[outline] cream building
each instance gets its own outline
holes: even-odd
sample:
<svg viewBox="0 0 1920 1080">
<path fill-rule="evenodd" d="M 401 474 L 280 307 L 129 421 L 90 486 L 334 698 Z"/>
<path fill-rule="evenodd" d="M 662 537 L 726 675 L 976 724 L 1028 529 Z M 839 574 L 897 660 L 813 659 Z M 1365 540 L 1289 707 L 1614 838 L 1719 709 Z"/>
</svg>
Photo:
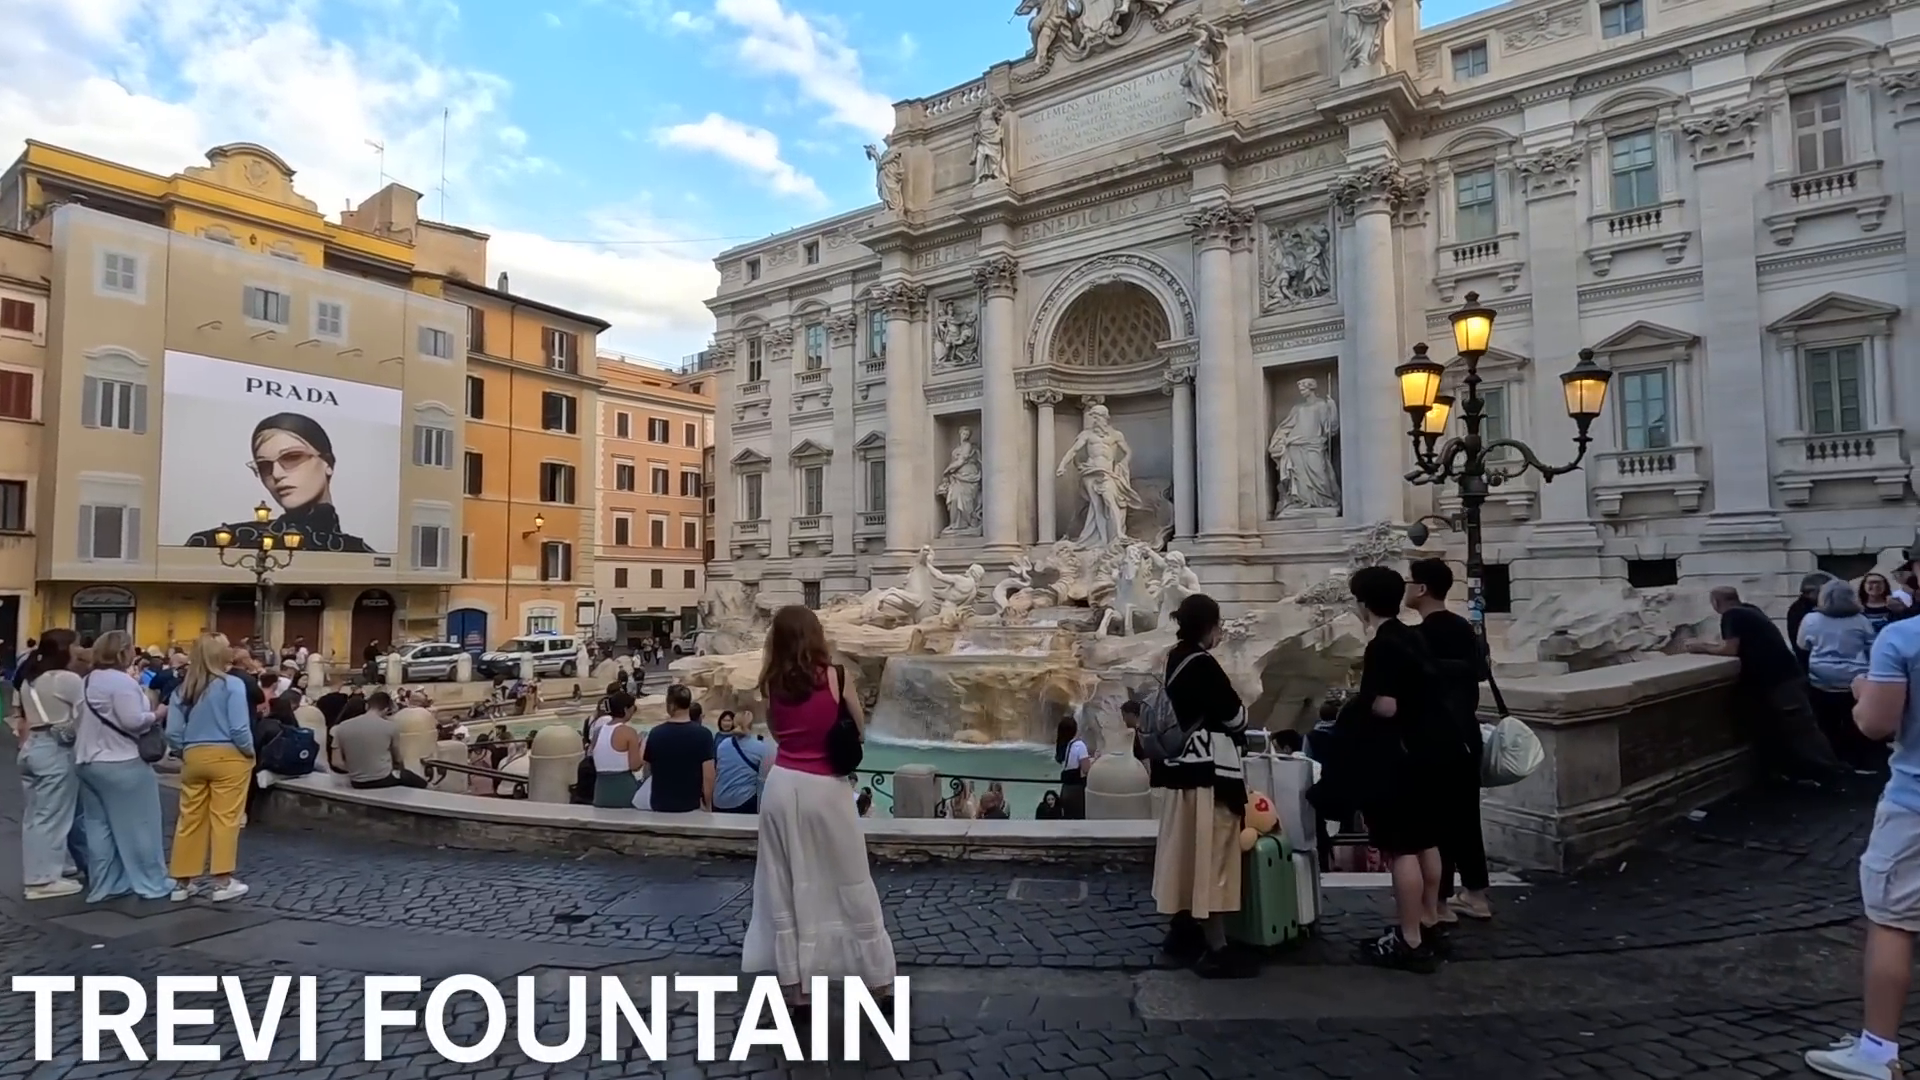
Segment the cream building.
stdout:
<svg viewBox="0 0 1920 1080">
<path fill-rule="evenodd" d="M 45 375 L 51 246 L 20 234 L 0 230 L 0 656 L 15 656 L 40 626 L 33 608 L 36 574 L 36 503 L 44 425 L 38 390 Z"/>
<path fill-rule="evenodd" d="M 1418 343 L 1451 357 L 1447 317 L 1473 291 L 1499 312 L 1492 352 L 1481 365 L 1490 425 L 1558 465 L 1575 453 L 1558 377 L 1587 346 L 1614 375 L 1585 470 L 1546 485 L 1532 474 L 1496 488 L 1488 508 L 1489 609 L 1585 580 L 1739 582 L 1765 600 L 1817 565 L 1848 572 L 1914 541 L 1913 451 L 1920 427 L 1919 243 L 1920 118 L 1920 5 L 1823 0 L 1522 0 L 1423 31 L 1414 0 L 1294 3 L 1210 0 L 1090 0 L 1076 10 L 1043 0 L 1031 24 L 1036 51 L 965 85 L 897 105 L 895 133 L 874 155 L 882 203 L 721 254 L 713 361 L 723 372 L 717 431 L 719 541 L 712 577 L 758 584 L 764 602 L 833 597 L 895 580 L 923 543 L 944 566 L 1001 565 L 1040 544 L 1089 536 L 1076 437 L 1097 404 L 1127 443 L 1126 533 L 1173 536 L 1212 593 L 1240 605 L 1272 599 L 1323 578 L 1359 526 L 1446 511 L 1451 501 L 1403 480 L 1413 461 L 1392 371 Z"/>
</svg>

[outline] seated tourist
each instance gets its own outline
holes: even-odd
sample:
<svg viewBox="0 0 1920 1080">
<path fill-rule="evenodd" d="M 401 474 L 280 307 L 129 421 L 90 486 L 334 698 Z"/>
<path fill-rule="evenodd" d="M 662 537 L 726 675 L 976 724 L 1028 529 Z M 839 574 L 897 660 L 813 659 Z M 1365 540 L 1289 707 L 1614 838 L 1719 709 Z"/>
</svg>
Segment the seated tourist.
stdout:
<svg viewBox="0 0 1920 1080">
<path fill-rule="evenodd" d="M 1008 805 L 1002 784 L 997 782 L 991 782 L 987 792 L 980 797 L 978 807 L 978 815 L 982 820 L 1007 820 L 1010 816 Z"/>
<path fill-rule="evenodd" d="M 687 686 L 677 684 L 669 688 L 665 699 L 669 714 L 665 721 L 649 730 L 641 750 L 649 784 L 648 810 L 665 813 L 679 813 L 712 809 L 717 776 L 713 733 L 692 719 L 692 692 Z"/>
<path fill-rule="evenodd" d="M 724 813 L 757 814 L 761 784 L 761 766 L 768 753 L 767 742 L 739 730 L 735 723 L 735 715 L 731 710 L 720 713 L 717 723 L 719 733 L 716 742 L 716 783 L 714 795 L 714 811 Z"/>
<path fill-rule="evenodd" d="M 1050 790 L 1043 794 L 1042 798 L 1035 811 L 1035 820 L 1063 820 L 1063 810 L 1057 792 Z"/>
<path fill-rule="evenodd" d="M 390 717 L 395 705 L 390 696 L 383 691 L 366 695 L 364 712 L 340 722 L 333 730 L 332 736 L 351 786 L 357 789 L 376 789 L 396 787 L 425 788 L 428 782 L 422 777 L 399 766 L 403 758 L 398 745 L 398 729 Z"/>
</svg>

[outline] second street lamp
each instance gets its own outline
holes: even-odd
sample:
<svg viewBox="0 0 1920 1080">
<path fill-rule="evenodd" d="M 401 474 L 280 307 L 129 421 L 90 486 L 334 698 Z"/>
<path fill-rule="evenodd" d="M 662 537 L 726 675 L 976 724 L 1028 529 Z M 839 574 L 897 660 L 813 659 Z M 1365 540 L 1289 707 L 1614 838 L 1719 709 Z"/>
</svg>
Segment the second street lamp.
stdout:
<svg viewBox="0 0 1920 1080">
<path fill-rule="evenodd" d="M 1413 357 L 1395 369 L 1403 409 L 1410 418 L 1415 467 L 1406 478 L 1417 486 L 1456 482 L 1462 507 L 1457 522 L 1447 521 L 1465 534 L 1469 615 L 1484 657 L 1488 654 L 1484 621 L 1482 509 L 1490 489 L 1533 470 L 1547 482 L 1580 468 L 1591 442 L 1590 427 L 1601 411 L 1611 373 L 1595 364 L 1592 350 L 1580 349 L 1576 366 L 1561 376 L 1567 413 L 1577 424 L 1574 459 L 1564 465 L 1546 465 L 1526 443 L 1510 438 L 1486 440 L 1482 433 L 1487 420 L 1478 364 L 1491 347 L 1496 311 L 1481 305 L 1478 293 L 1468 292 L 1463 309 L 1450 316 L 1456 349 L 1465 367 L 1460 401 L 1439 393 L 1445 368 L 1429 357 L 1425 344 L 1415 344 Z M 1457 405 L 1464 433 L 1440 442 Z M 1425 526 L 1417 523 L 1408 535 L 1417 544 L 1424 542 Z"/>
<path fill-rule="evenodd" d="M 272 510 L 263 501 L 254 510 L 255 521 L 261 527 L 247 531 L 252 534 L 246 544 L 237 546 L 235 534 L 224 527 L 215 532 L 214 540 L 222 565 L 246 570 L 254 576 L 254 643 L 257 648 L 264 646 L 266 635 L 266 597 L 272 574 L 289 566 L 304 542 L 304 535 L 290 526 L 275 534 L 264 527 L 272 516 Z"/>
</svg>

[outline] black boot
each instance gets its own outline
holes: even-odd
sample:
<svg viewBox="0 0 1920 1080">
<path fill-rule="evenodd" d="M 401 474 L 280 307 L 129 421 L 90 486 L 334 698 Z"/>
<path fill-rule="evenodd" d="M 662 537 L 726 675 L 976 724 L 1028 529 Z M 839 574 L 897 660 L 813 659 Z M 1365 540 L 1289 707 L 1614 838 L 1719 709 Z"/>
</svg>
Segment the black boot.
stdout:
<svg viewBox="0 0 1920 1080">
<path fill-rule="evenodd" d="M 1187 914 L 1179 914 L 1172 918 L 1161 950 L 1172 961 L 1182 966 L 1192 964 L 1206 952 L 1205 936 L 1200 923 Z"/>
</svg>

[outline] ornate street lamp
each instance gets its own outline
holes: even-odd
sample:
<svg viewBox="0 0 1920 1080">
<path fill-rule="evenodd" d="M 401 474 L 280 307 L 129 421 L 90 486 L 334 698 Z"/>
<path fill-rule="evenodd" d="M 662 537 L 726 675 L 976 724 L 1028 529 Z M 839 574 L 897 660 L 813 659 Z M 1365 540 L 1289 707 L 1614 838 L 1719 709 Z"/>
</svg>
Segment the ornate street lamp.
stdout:
<svg viewBox="0 0 1920 1080">
<path fill-rule="evenodd" d="M 276 533 L 264 527 L 273 518 L 271 509 L 263 500 L 254 510 L 255 523 L 260 527 L 252 529 L 248 545 L 236 547 L 236 535 L 224 526 L 215 532 L 214 540 L 222 565 L 248 570 L 255 578 L 255 602 L 254 637 L 256 645 L 264 643 L 266 632 L 266 596 L 271 574 L 287 567 L 304 544 L 304 536 L 295 528 L 287 527 Z"/>
<path fill-rule="evenodd" d="M 1416 464 L 1406 479 L 1417 486 L 1456 482 L 1462 503 L 1457 519 L 1437 519 L 1466 535 L 1469 615 L 1485 656 L 1483 577 L 1482 508 L 1490 489 L 1533 469 L 1547 482 L 1580 468 L 1591 442 L 1590 427 L 1601 411 L 1611 373 L 1595 364 L 1592 350 L 1580 349 L 1577 365 L 1561 376 L 1566 410 L 1577 426 L 1575 458 L 1565 466 L 1546 465 L 1526 443 L 1509 438 L 1487 441 L 1482 438 L 1484 403 L 1479 391 L 1478 363 L 1490 349 L 1496 312 L 1480 305 L 1478 293 L 1468 292 L 1462 309 L 1450 316 L 1456 351 L 1465 363 L 1462 401 L 1438 394 L 1444 367 L 1428 357 L 1425 344 L 1415 344 L 1413 358 L 1396 368 L 1403 410 L 1408 414 Z M 1440 443 L 1457 403 L 1464 433 Z M 1423 545 L 1429 533 L 1422 520 L 1408 529 L 1409 541 Z M 1501 450 L 1511 451 L 1513 457 L 1494 457 Z"/>
</svg>

